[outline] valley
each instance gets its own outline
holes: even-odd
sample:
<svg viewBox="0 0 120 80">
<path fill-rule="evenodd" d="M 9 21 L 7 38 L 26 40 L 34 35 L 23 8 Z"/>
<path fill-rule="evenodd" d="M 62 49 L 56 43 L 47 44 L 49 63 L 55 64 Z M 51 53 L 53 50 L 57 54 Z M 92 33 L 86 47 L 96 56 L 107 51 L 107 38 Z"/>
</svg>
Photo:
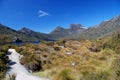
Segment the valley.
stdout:
<svg viewBox="0 0 120 80">
<path fill-rule="evenodd" d="M 55 30 L 48 34 L 33 31 L 27 28 L 21 28 L 23 29 L 17 31 L 3 25 L 0 25 L 0 34 L 1 36 L 0 41 L 1 45 L 0 52 L 0 80 L 53 80 L 120 80 L 120 62 L 119 64 L 120 56 L 120 49 L 119 51 L 120 45 L 120 16 L 118 16 L 106 21 L 105 21 L 96 26 L 91 27 L 87 29 L 83 26 L 79 24 L 71 24 L 70 28 L 66 29 L 59 26 Z M 17 42 L 26 43 L 24 44 L 19 44 L 21 45 L 13 44 L 7 44 L 10 43 L 15 43 L 13 42 Z M 31 43 L 35 41 L 37 42 L 40 41 L 40 43 L 34 44 L 35 43 Z"/>
<path fill-rule="evenodd" d="M 0 0 L 0 80 L 120 80 L 120 0 Z"/>
</svg>

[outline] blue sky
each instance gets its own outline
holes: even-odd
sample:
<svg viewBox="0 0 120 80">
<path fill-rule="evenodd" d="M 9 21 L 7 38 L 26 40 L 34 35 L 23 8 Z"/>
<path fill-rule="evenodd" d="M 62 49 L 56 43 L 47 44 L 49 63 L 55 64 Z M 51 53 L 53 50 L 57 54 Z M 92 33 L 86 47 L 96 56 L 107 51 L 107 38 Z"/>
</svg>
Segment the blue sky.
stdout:
<svg viewBox="0 0 120 80">
<path fill-rule="evenodd" d="M 61 27 L 67 28 L 71 25 L 69 24 L 77 24 L 79 23 L 87 27 L 89 27 L 100 23 L 101 21 L 110 19 L 115 16 L 120 15 L 120 0 L 0 0 L 0 23 L 8 26 L 14 29 L 18 30 L 22 28 L 22 27 L 26 27 L 36 31 L 47 33 L 48 33 L 54 29 L 58 26 L 63 26 Z"/>
</svg>

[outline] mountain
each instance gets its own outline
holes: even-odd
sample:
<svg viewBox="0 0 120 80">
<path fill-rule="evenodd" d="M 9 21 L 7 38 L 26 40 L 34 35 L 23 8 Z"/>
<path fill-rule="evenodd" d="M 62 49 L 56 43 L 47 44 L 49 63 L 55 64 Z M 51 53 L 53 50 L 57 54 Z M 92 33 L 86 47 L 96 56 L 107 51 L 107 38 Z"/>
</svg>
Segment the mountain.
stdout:
<svg viewBox="0 0 120 80">
<path fill-rule="evenodd" d="M 67 29 L 60 26 L 56 27 L 56 29 L 54 30 L 49 34 L 42 33 L 38 32 L 36 32 L 25 27 L 20 30 L 17 31 L 1 24 L 0 25 L 0 43 L 13 42 L 16 40 L 19 41 L 35 41 L 50 40 L 57 40 L 62 38 L 63 39 L 94 39 L 104 37 L 120 31 L 120 16 L 116 16 L 118 17 L 113 17 L 112 19 L 105 21 L 103 21 L 99 24 L 95 26 L 90 27 L 87 29 L 83 26 L 80 24 L 71 24 L 69 28 L 67 28 Z"/>
<path fill-rule="evenodd" d="M 13 42 L 15 39 L 15 37 L 20 37 L 25 38 L 24 34 L 22 37 L 22 33 L 19 33 L 15 30 L 1 24 L 0 25 L 0 43 Z"/>
<path fill-rule="evenodd" d="M 0 34 L 9 34 L 7 33 L 14 34 L 12 33 L 16 34 L 17 32 L 17 31 L 8 27 L 4 25 L 0 24 Z"/>
<path fill-rule="evenodd" d="M 8 27 L 4 25 L 0 24 L 0 37 L 1 35 L 0 40 L 0 44 L 12 42 L 18 41 L 16 42 L 21 41 L 25 42 L 28 41 L 26 42 L 31 41 L 36 41 L 49 40 L 53 40 L 51 39 L 52 37 L 50 35 L 46 34 L 33 31 L 27 28 L 22 28 L 21 30 L 17 31 Z"/>
<path fill-rule="evenodd" d="M 85 27 L 80 24 L 71 24 L 69 30 L 71 33 L 72 34 L 77 34 L 83 32 L 85 29 Z"/>
<path fill-rule="evenodd" d="M 89 28 L 78 34 L 74 35 L 75 34 L 68 36 L 67 37 L 67 38 L 74 39 L 93 39 L 107 36 L 116 32 L 119 32 L 120 30 L 120 16 L 116 16 L 118 17 L 115 17 L 107 21 L 104 21 L 100 23 L 100 24 Z"/>
<path fill-rule="evenodd" d="M 57 39 L 61 38 L 71 35 L 80 33 L 84 31 L 86 29 L 80 24 L 72 24 L 69 26 L 71 27 L 66 29 L 60 26 L 56 27 L 56 29 L 51 32 L 50 35 L 55 36 L 53 37 Z"/>
<path fill-rule="evenodd" d="M 19 32 L 25 34 L 26 36 L 31 38 L 37 41 L 46 40 L 52 40 L 51 36 L 48 34 L 37 32 L 36 32 L 25 27 L 22 28 L 22 29 L 17 32 Z"/>
</svg>

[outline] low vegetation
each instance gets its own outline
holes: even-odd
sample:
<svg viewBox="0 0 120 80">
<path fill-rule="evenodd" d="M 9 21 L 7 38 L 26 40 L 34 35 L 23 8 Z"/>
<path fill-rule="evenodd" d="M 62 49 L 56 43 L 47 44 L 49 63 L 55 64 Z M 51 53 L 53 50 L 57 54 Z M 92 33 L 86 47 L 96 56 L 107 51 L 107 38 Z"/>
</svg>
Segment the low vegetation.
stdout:
<svg viewBox="0 0 120 80">
<path fill-rule="evenodd" d="M 37 45 L 31 44 L 26 44 L 19 47 L 16 47 L 16 50 L 21 54 L 25 56 L 21 59 L 21 63 L 23 64 L 29 69 L 36 72 L 37 71 L 41 71 L 43 72 L 42 75 L 51 79 L 52 80 L 120 80 L 120 62 L 119 64 L 120 56 L 120 49 L 119 51 L 120 40 L 119 35 L 116 35 L 112 37 L 102 38 L 98 39 L 89 41 L 90 40 L 70 40 L 64 41 L 66 40 L 61 40 L 54 42 L 41 42 L 41 43 Z"/>
<path fill-rule="evenodd" d="M 9 76 L 10 78 L 8 79 L 13 80 L 15 80 L 16 75 L 15 74 L 11 76 Z"/>
<path fill-rule="evenodd" d="M 0 49 L 0 80 L 3 80 L 5 78 L 5 74 L 7 69 L 7 59 L 8 59 L 6 55 L 7 51 L 9 47 L 10 46 L 6 45 L 1 48 Z"/>
<path fill-rule="evenodd" d="M 54 42 L 46 42 L 44 41 L 39 44 L 23 44 L 19 46 L 12 46 L 12 48 L 15 48 L 19 54 L 23 55 L 23 56 L 21 60 L 21 64 L 25 65 L 25 67 L 29 70 L 31 70 L 37 74 L 34 75 L 39 75 L 42 77 L 46 77 L 50 79 L 51 80 L 120 80 L 120 62 L 119 64 L 120 58 L 120 39 L 119 34 L 117 34 L 112 37 L 102 38 L 94 40 L 88 41 L 90 40 L 61 40 Z M 0 63 L 1 71 L 0 78 L 2 79 L 3 76 L 6 70 L 6 62 L 7 58 L 6 58 L 5 54 L 10 46 L 6 45 L 7 46 L 2 47 L 0 54 Z"/>
</svg>

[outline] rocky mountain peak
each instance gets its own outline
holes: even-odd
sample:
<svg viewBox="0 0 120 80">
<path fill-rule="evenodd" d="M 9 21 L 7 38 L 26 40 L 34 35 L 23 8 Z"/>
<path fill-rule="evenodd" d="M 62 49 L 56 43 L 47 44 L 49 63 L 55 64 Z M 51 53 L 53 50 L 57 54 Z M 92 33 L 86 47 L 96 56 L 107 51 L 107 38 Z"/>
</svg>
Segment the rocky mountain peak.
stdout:
<svg viewBox="0 0 120 80">
<path fill-rule="evenodd" d="M 115 22 L 113 21 L 120 20 L 120 15 L 114 17 L 109 21 Z"/>
<path fill-rule="evenodd" d="M 24 33 L 27 32 L 34 32 L 28 28 L 24 27 L 20 30 L 19 31 Z"/>
<path fill-rule="evenodd" d="M 60 26 L 57 26 L 55 30 L 63 30 L 64 28 Z"/>
<path fill-rule="evenodd" d="M 70 27 L 71 30 L 83 29 L 83 26 L 80 24 L 71 24 Z"/>
</svg>

